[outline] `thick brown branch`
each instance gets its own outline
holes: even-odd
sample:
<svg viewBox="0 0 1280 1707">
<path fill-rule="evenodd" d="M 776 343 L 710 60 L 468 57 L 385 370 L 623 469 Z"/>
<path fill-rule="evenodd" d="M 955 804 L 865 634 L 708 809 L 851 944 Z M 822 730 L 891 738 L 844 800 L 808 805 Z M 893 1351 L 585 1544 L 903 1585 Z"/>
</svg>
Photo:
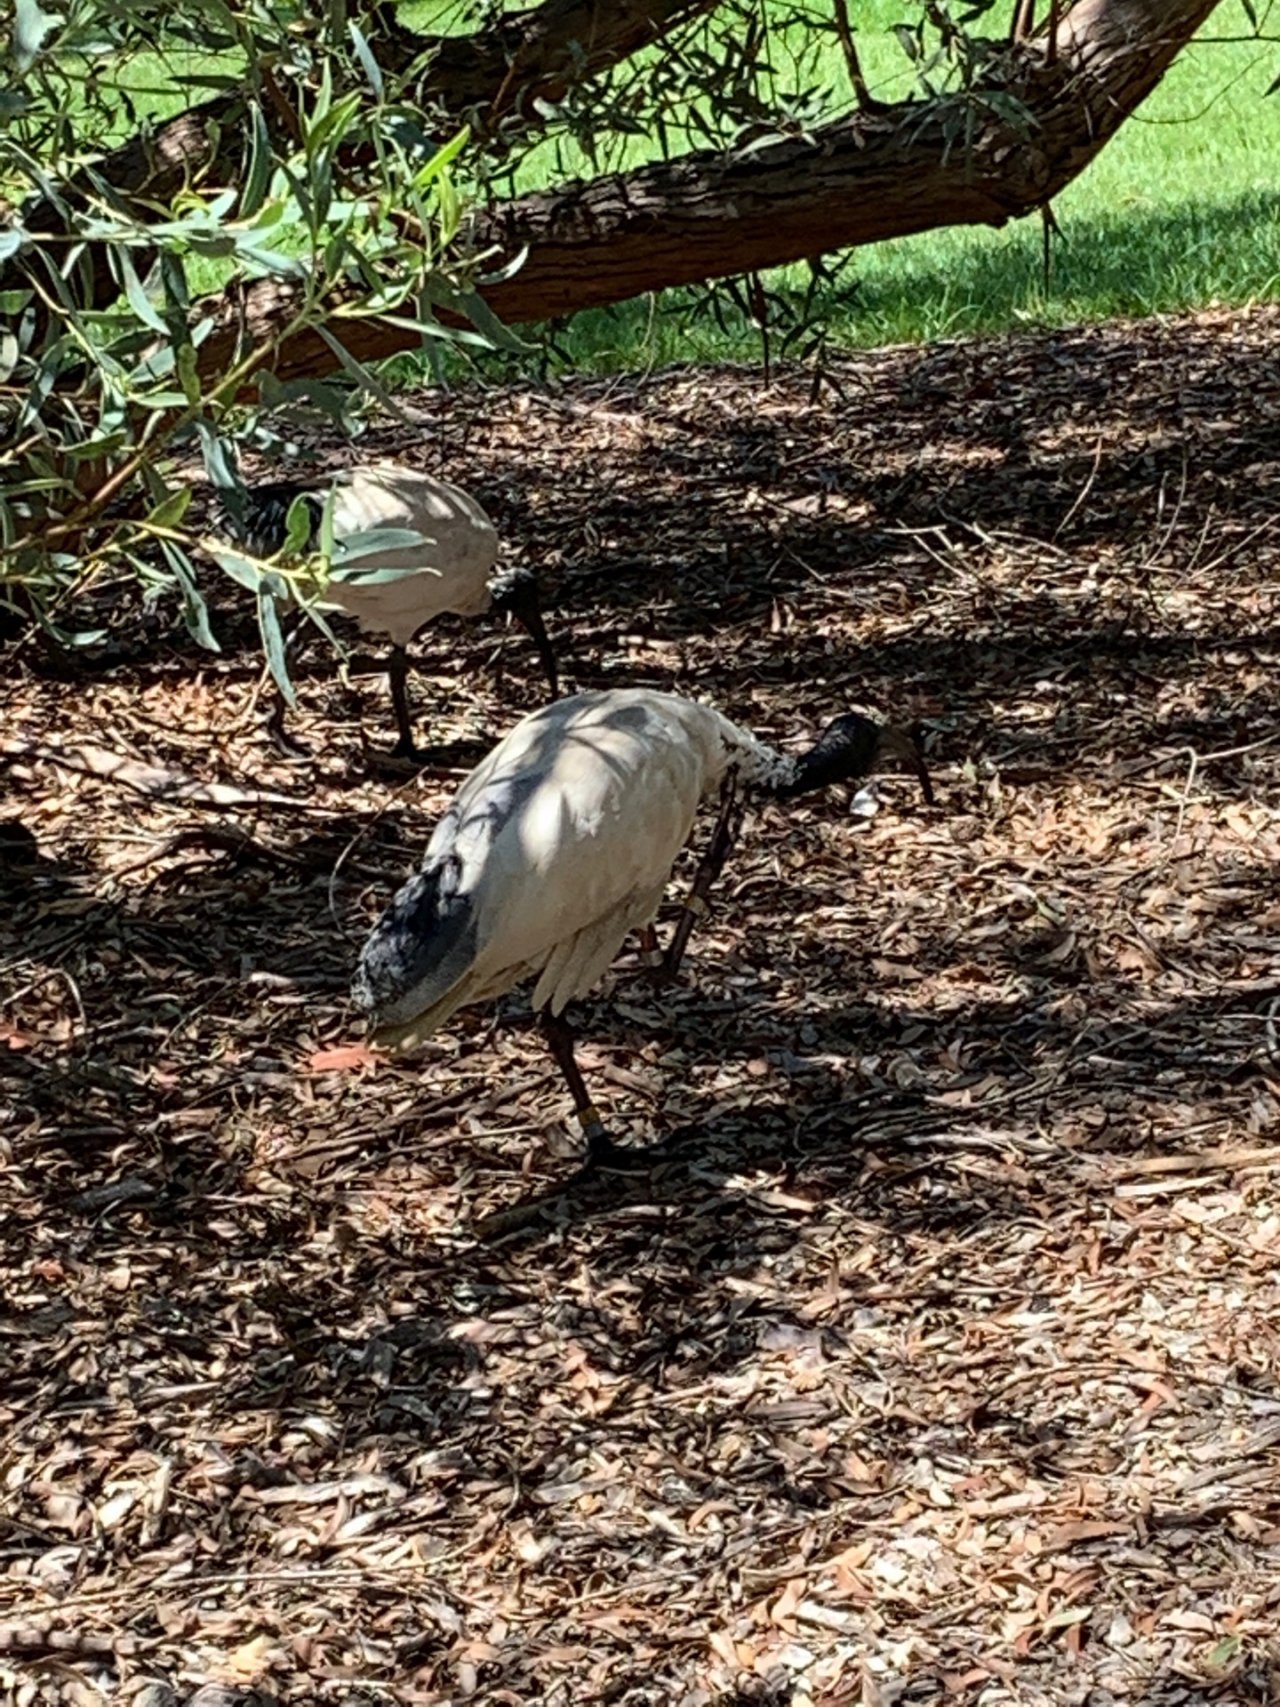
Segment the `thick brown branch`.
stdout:
<svg viewBox="0 0 1280 1707">
<path fill-rule="evenodd" d="M 743 157 L 695 156 L 520 199 L 474 221 L 476 246 L 513 254 L 527 246 L 529 258 L 513 277 L 484 291 L 490 307 L 509 324 L 541 320 L 623 300 L 645 292 L 783 264 L 818 254 L 948 225 L 998 225 L 1044 206 L 1081 172 L 1146 96 L 1219 0 L 1080 0 L 1062 17 L 1053 42 L 1040 41 L 1008 55 L 1006 77 L 991 92 L 1018 98 L 1027 119 L 1015 125 L 994 106 L 974 105 L 969 147 L 956 136 L 959 107 L 910 102 L 830 126 L 811 141 L 785 141 Z M 292 288 L 269 281 L 250 289 L 234 314 L 215 307 L 216 330 L 201 347 L 201 368 L 210 375 L 226 371 L 241 350 L 269 339 L 295 306 Z M 331 369 L 333 355 L 315 334 L 302 334 L 279 349 L 271 366 L 282 379 Z M 351 321 L 343 334 L 351 353 L 367 361 L 413 344 L 413 334 L 381 323 Z"/>
</svg>

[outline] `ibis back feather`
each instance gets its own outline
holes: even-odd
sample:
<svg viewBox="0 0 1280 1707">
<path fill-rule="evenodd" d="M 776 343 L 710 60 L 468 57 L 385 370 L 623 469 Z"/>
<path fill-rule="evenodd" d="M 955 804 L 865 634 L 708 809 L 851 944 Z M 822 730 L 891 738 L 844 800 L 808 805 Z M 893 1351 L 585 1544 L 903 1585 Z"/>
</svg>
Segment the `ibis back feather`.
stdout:
<svg viewBox="0 0 1280 1707">
<path fill-rule="evenodd" d="M 717 790 L 730 763 L 749 781 L 791 764 L 709 707 L 677 696 L 641 689 L 623 689 L 564 698 L 522 719 L 465 780 L 428 846 L 422 869 L 399 893 L 365 944 L 352 992 L 380 1027 L 382 1040 L 403 1051 L 425 1039 L 463 1005 L 499 996 L 527 976 L 536 976 L 533 1005 L 557 1013 L 596 983 L 632 929 L 654 919 L 675 860 L 688 838 L 700 801 Z"/>
<path fill-rule="evenodd" d="M 497 531 L 481 505 L 462 489 L 436 477 L 389 461 L 356 466 L 336 482 L 333 516 L 335 539 L 377 529 L 409 529 L 423 536 L 420 544 L 394 547 L 360 559 L 360 569 L 413 569 L 419 572 L 386 582 L 368 583 L 336 579 L 330 582 L 322 604 L 353 617 L 364 631 L 386 633 L 395 645 L 406 646 L 423 624 L 446 611 L 469 617 L 485 613 L 491 601 L 487 582 L 500 552 Z"/>
</svg>

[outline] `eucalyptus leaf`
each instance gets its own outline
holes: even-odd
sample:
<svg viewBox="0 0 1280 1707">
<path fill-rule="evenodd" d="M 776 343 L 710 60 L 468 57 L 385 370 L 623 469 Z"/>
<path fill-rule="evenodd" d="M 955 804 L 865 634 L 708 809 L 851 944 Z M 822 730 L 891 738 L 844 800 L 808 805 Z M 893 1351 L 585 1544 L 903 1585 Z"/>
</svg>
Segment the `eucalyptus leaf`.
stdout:
<svg viewBox="0 0 1280 1707">
<path fill-rule="evenodd" d="M 196 422 L 196 431 L 200 443 L 206 474 L 220 493 L 243 491 L 233 455 L 228 445 L 208 421 L 200 420 Z"/>
<path fill-rule="evenodd" d="M 190 307 L 190 294 L 185 265 L 181 256 L 171 250 L 163 250 L 159 258 L 159 274 L 167 303 L 184 316 Z"/>
<path fill-rule="evenodd" d="M 188 245 L 193 253 L 208 259 L 218 260 L 232 257 L 236 251 L 237 243 L 235 235 L 219 232 L 193 231 L 187 234 Z"/>
<path fill-rule="evenodd" d="M 316 526 L 316 516 L 312 501 L 307 494 L 301 494 L 292 501 L 286 516 L 284 552 L 294 555 L 301 554 L 310 545 Z"/>
<path fill-rule="evenodd" d="M 329 580 L 349 585 L 362 586 L 380 585 L 426 574 L 438 576 L 441 572 L 424 566 L 412 566 L 401 568 L 387 568 L 363 570 L 348 565 L 344 562 L 341 566 L 332 567 Z"/>
<path fill-rule="evenodd" d="M 206 544 L 205 549 L 216 565 L 240 585 L 256 594 L 264 582 L 264 575 L 256 560 L 230 546 L 220 544 L 216 546 Z"/>
<path fill-rule="evenodd" d="M 192 497 L 192 491 L 190 486 L 178 488 L 168 493 L 145 518 L 146 524 L 153 528 L 175 529 L 180 526 L 189 508 Z"/>
<path fill-rule="evenodd" d="M 70 463 L 95 460 L 114 455 L 127 444 L 127 436 L 121 429 L 97 434 L 81 443 L 68 447 L 67 456 Z"/>
<path fill-rule="evenodd" d="M 327 143 L 339 144 L 347 134 L 360 109 L 362 98 L 358 93 L 353 92 L 331 106 L 308 126 L 304 126 L 304 146 L 308 161 L 313 166 L 322 149 Z"/>
<path fill-rule="evenodd" d="M 194 345 L 188 342 L 181 345 L 176 353 L 176 368 L 185 401 L 191 405 L 198 404 L 202 395 L 202 385 L 199 373 L 197 356 Z"/>
<path fill-rule="evenodd" d="M 85 649 L 106 642 L 110 637 L 110 631 L 102 628 L 77 630 L 67 628 L 45 617 L 40 624 L 63 646 L 75 649 Z"/>
<path fill-rule="evenodd" d="M 349 33 L 362 67 L 377 100 L 382 101 L 384 93 L 384 84 L 381 70 L 362 31 L 354 20 L 350 20 L 348 24 Z"/>
<path fill-rule="evenodd" d="M 449 142 L 445 144 L 413 175 L 413 188 L 420 190 L 428 188 L 440 174 L 446 171 L 457 160 L 470 139 L 470 128 L 462 127 Z"/>
<path fill-rule="evenodd" d="M 298 603 L 312 624 L 319 630 L 336 653 L 345 661 L 349 655 L 349 649 L 329 623 L 323 611 L 315 601 L 299 599 Z"/>
<path fill-rule="evenodd" d="M 333 560 L 336 565 L 349 565 L 359 559 L 395 551 L 418 549 L 430 549 L 435 542 L 416 529 L 387 526 L 375 528 L 344 536 L 337 544 Z"/>
<path fill-rule="evenodd" d="M 119 247 L 114 254 L 129 305 L 144 324 L 162 334 L 167 333 L 167 325 L 146 294 L 127 248 Z"/>
<path fill-rule="evenodd" d="M 456 306 L 495 347 L 522 354 L 532 354 L 535 347 L 524 340 L 498 319 L 482 296 L 474 291 L 458 291 L 454 298 Z"/>
<path fill-rule="evenodd" d="M 242 219 L 249 219 L 258 212 L 266 198 L 272 171 L 272 150 L 270 136 L 260 102 L 255 102 L 250 106 L 249 119 L 250 138 L 249 165 L 241 194 L 239 213 Z"/>
<path fill-rule="evenodd" d="M 188 630 L 199 645 L 212 652 L 220 652 L 221 648 L 210 626 L 207 605 L 199 587 L 195 569 L 188 556 L 176 542 L 165 539 L 160 541 L 160 547 L 181 593 L 184 621 Z"/>
<path fill-rule="evenodd" d="M 321 513 L 318 531 L 318 544 L 320 553 L 325 560 L 331 561 L 335 554 L 335 531 L 334 514 L 336 502 L 336 488 L 331 488 L 325 498 Z"/>
<path fill-rule="evenodd" d="M 296 706 L 296 694 L 288 673 L 285 644 L 279 617 L 278 601 L 263 583 L 258 590 L 257 600 L 258 618 L 269 668 L 278 688 L 290 707 Z"/>
<path fill-rule="evenodd" d="M 297 279 L 306 278 L 308 270 L 307 263 L 301 257 L 285 255 L 276 250 L 263 248 L 247 237 L 238 236 L 235 241 L 235 252 L 240 259 L 251 263 L 252 267 L 267 275 Z"/>
</svg>

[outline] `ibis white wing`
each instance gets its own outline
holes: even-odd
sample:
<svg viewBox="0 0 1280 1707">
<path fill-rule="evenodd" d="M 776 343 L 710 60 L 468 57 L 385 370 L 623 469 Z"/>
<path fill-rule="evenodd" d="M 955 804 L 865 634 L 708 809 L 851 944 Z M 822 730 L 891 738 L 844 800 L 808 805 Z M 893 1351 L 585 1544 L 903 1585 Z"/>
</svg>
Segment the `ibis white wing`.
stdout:
<svg viewBox="0 0 1280 1707">
<path fill-rule="evenodd" d="M 434 925 L 418 910 L 412 951 L 407 947 L 397 976 L 387 932 L 400 896 L 366 947 L 362 965 L 377 960 L 381 970 L 364 1003 L 399 1030 L 392 1040 L 405 1047 L 430 1033 L 460 1005 L 498 994 L 529 974 L 540 974 L 533 1001 L 556 1012 L 600 977 L 630 929 L 653 918 L 674 860 L 687 840 L 699 802 L 718 783 L 725 764 L 724 722 L 713 710 L 684 699 L 643 690 L 621 690 L 561 700 L 522 720 L 466 780 L 429 846 L 422 873 L 406 887 L 445 884 L 447 903 L 433 893 Z M 405 936 L 407 914 L 396 928 Z"/>
<path fill-rule="evenodd" d="M 335 536 L 340 538 L 380 529 L 406 529 L 421 535 L 422 544 L 392 548 L 360 559 L 361 570 L 406 569 L 420 572 L 373 584 L 338 580 L 330 582 L 323 605 L 353 617 L 366 632 L 386 633 L 396 645 L 406 645 L 425 622 L 446 611 L 468 616 L 483 614 L 490 604 L 487 580 L 499 554 L 497 529 L 478 502 L 458 487 L 425 473 L 388 462 L 358 465 L 336 484 L 333 516 Z"/>
</svg>

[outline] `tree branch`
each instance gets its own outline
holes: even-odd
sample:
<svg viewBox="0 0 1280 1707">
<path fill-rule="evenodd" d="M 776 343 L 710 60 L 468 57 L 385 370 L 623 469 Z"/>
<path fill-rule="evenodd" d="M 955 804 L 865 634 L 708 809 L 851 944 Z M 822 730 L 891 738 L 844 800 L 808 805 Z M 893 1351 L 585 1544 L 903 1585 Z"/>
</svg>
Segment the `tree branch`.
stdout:
<svg viewBox="0 0 1280 1707">
<path fill-rule="evenodd" d="M 421 56 L 430 58 L 414 96 L 432 119 L 438 114 L 442 138 L 470 120 L 484 131 L 514 113 L 530 124 L 538 122 L 535 101 L 558 102 L 571 86 L 610 68 L 715 4 L 715 0 L 547 0 L 535 8 L 506 16 L 472 35 L 435 38 L 411 35 L 382 12 L 382 28 L 372 42 L 383 70 L 401 75 Z M 163 123 L 150 138 L 135 138 L 98 163 L 98 174 L 124 194 L 166 200 L 187 181 L 212 172 L 231 182 L 238 176 L 243 150 L 243 95 L 210 100 Z"/>
<path fill-rule="evenodd" d="M 985 91 L 1002 99 L 984 106 L 982 89 L 967 100 L 909 101 L 824 128 L 811 140 L 787 140 L 742 157 L 699 154 L 523 198 L 474 218 L 469 235 L 476 249 L 529 254 L 515 276 L 482 292 L 493 311 L 510 325 L 538 321 L 624 300 L 638 294 L 788 263 L 811 256 L 949 225 L 1002 225 L 1045 205 L 1084 169 L 1149 93 L 1219 0 L 1078 0 L 1059 20 L 1053 35 L 1011 51 Z M 296 304 L 294 287 L 269 279 L 251 287 L 233 310 L 210 304 L 215 329 L 199 349 L 202 374 L 225 373 L 247 346 L 270 339 Z M 270 365 L 281 379 L 331 370 L 335 357 L 317 333 L 304 332 L 279 345 Z M 351 320 L 342 330 L 347 347 L 360 360 L 375 360 L 415 345 L 415 334 L 380 322 Z M 1026 117 L 1015 124 L 1007 115 L 1010 95 L 1023 105 Z"/>
<path fill-rule="evenodd" d="M 561 101 L 570 87 L 600 74 L 700 14 L 711 11 L 718 0 L 545 0 L 538 7 L 505 16 L 481 32 L 455 37 L 419 37 L 401 29 L 388 11 L 378 13 L 381 28 L 372 41 L 383 70 L 403 74 L 420 58 L 427 62 L 414 96 L 445 140 L 466 121 L 481 135 L 514 116 L 527 125 L 541 123 L 536 103 Z M 126 200 L 142 197 L 163 205 L 187 184 L 208 181 L 233 184 L 242 175 L 248 90 L 200 103 L 122 145 L 95 163 L 94 174 Z M 31 211 L 24 224 L 35 234 L 53 234 L 63 229 L 58 209 L 47 203 Z M 95 267 L 95 306 L 104 306 L 119 289 L 104 266 Z M 70 180 L 65 191 L 72 204 L 95 193 L 88 181 Z M 289 130 L 276 105 L 268 101 L 263 111 L 267 124 L 281 134 Z"/>
</svg>

